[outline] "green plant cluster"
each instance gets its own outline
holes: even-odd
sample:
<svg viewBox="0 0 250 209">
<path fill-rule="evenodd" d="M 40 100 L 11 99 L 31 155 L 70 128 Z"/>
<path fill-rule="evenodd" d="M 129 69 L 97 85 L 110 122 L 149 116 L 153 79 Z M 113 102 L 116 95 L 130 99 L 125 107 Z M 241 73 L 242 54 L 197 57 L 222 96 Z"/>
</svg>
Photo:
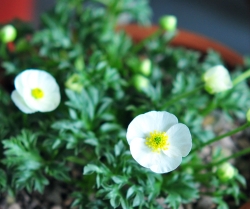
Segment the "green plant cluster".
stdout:
<svg viewBox="0 0 250 209">
<path fill-rule="evenodd" d="M 41 29 L 35 30 L 20 23 L 13 23 L 18 30 L 15 42 L 15 50 L 10 51 L 7 44 L 1 43 L 1 65 L 5 72 L 5 77 L 13 83 L 13 78 L 23 70 L 33 68 L 45 70 L 54 76 L 59 84 L 62 98 L 59 106 L 55 111 L 47 113 L 24 114 L 16 108 L 10 98 L 10 91 L 14 86 L 2 86 L 0 90 L 0 138 L 1 142 L 0 181 L 0 192 L 14 195 L 23 188 L 30 193 L 34 191 L 42 192 L 52 182 L 58 182 L 71 188 L 73 200 L 71 208 L 96 209 L 120 208 L 124 209 L 137 208 L 161 209 L 166 206 L 176 209 L 182 204 L 194 203 L 204 195 L 211 196 L 220 209 L 228 208 L 226 199 L 232 197 L 237 204 L 244 196 L 242 189 L 246 184 L 244 177 L 238 172 L 229 181 L 225 181 L 218 176 L 216 171 L 223 159 L 220 149 L 216 150 L 208 161 L 200 156 L 203 145 L 218 134 L 212 129 L 204 127 L 206 117 L 218 113 L 230 123 L 234 123 L 239 126 L 246 120 L 245 116 L 250 104 L 250 89 L 245 79 L 228 91 L 213 95 L 206 92 L 203 88 L 202 76 L 207 69 L 219 64 L 224 64 L 219 54 L 211 50 L 205 55 L 193 50 L 171 47 L 169 43 L 177 31 L 169 33 L 164 31 L 137 44 L 125 32 L 115 30 L 121 15 L 126 14 L 133 20 L 144 24 L 149 22 L 151 13 L 146 0 L 104 0 L 85 1 L 81 0 L 60 0 L 53 10 L 43 15 Z M 167 111 L 176 115 L 180 121 L 188 126 L 192 135 L 194 151 L 185 158 L 179 168 L 170 173 L 160 175 L 142 167 L 132 158 L 126 138 L 126 132 L 128 125 L 135 116 L 152 110 Z M 248 66 L 238 66 L 231 74 L 232 80 L 246 71 Z M 149 69 L 142 69 L 141 64 L 147 58 L 150 62 Z"/>
</svg>

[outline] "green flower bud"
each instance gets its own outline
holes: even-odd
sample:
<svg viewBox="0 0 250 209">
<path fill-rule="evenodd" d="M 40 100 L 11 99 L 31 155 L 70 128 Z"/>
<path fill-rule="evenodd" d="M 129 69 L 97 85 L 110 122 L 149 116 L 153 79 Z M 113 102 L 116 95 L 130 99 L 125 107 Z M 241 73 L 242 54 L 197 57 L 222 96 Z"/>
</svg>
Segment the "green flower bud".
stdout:
<svg viewBox="0 0 250 209">
<path fill-rule="evenodd" d="M 79 56 L 81 57 L 79 57 L 75 60 L 74 65 L 77 71 L 81 72 L 82 71 L 83 71 L 85 66 L 83 57 Z"/>
<path fill-rule="evenodd" d="M 132 81 L 133 84 L 138 91 L 141 91 L 149 87 L 150 81 L 145 77 L 141 75 L 137 74 L 138 75 L 133 76 Z"/>
<path fill-rule="evenodd" d="M 15 28 L 11 25 L 6 25 L 3 27 L 2 28 L 0 32 L 2 42 L 6 43 L 14 41 L 17 35 L 17 32 Z"/>
<path fill-rule="evenodd" d="M 177 26 L 177 18 L 175 16 L 171 15 L 166 15 L 162 17 L 161 17 L 159 21 L 159 24 L 161 28 L 167 31 L 175 31 Z"/>
<path fill-rule="evenodd" d="M 65 86 L 69 89 L 71 89 L 73 91 L 78 92 L 78 93 L 82 91 L 83 87 L 83 83 L 82 85 L 80 78 L 78 74 L 73 74 L 73 75 L 69 77 L 67 81 L 65 82 Z"/>
<path fill-rule="evenodd" d="M 217 169 L 216 173 L 218 177 L 221 181 L 226 182 L 232 179 L 236 176 L 237 172 L 237 169 L 233 167 L 230 163 L 225 163 L 223 164 L 217 168 Z"/>
<path fill-rule="evenodd" d="M 150 59 L 144 59 L 140 64 L 139 70 L 143 75 L 148 76 L 151 74 L 151 63 Z"/>
<path fill-rule="evenodd" d="M 232 88 L 233 87 L 233 83 L 232 82 L 228 71 L 225 67 L 221 65 L 217 65 L 209 69 L 204 73 L 203 78 L 203 79 L 205 83 L 205 89 L 211 94 L 213 94 L 225 91 Z"/>
</svg>

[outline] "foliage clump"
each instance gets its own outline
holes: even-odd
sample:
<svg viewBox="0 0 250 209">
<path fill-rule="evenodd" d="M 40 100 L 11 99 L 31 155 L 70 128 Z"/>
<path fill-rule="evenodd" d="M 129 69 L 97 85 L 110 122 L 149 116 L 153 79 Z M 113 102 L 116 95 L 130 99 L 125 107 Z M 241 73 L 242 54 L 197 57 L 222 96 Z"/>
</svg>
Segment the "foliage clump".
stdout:
<svg viewBox="0 0 250 209">
<path fill-rule="evenodd" d="M 225 198 L 233 197 L 237 204 L 244 195 L 241 191 L 241 187 L 246 185 L 245 180 L 236 170 L 229 180 L 222 180 L 217 171 L 223 163 L 239 155 L 223 156 L 221 149 L 213 149 L 209 159 L 203 158 L 200 151 L 211 143 L 248 127 L 248 123 L 244 124 L 246 112 L 250 106 L 250 94 L 249 87 L 245 79 L 240 79 L 249 66 L 240 66 L 230 73 L 234 86 L 226 91 L 211 95 L 204 88 L 203 75 L 209 69 L 215 66 L 226 65 L 217 52 L 209 51 L 205 56 L 199 52 L 179 47 L 174 49 L 169 43 L 178 31 L 169 32 L 160 29 L 152 36 L 139 43 L 135 43 L 124 31 L 116 29 L 120 17 L 125 14 L 132 20 L 145 24 L 149 22 L 151 13 L 146 0 L 119 0 L 95 0 L 91 1 L 77 0 L 57 1 L 53 10 L 43 15 L 41 28 L 36 31 L 22 24 L 13 23 L 18 32 L 14 44 L 14 49 L 10 50 L 9 45 L 1 42 L 1 64 L 7 78 L 13 82 L 14 77 L 26 69 L 42 69 L 53 75 L 60 87 L 61 103 L 55 111 L 43 113 L 25 114 L 18 109 L 11 100 L 10 96 L 13 86 L 0 86 L 0 137 L 1 141 L 0 182 L 0 190 L 13 195 L 22 190 L 43 192 L 48 185 L 55 181 L 71 187 L 72 208 L 120 208 L 124 209 L 137 208 L 152 208 L 157 209 L 169 207 L 177 209 L 182 204 L 193 203 L 203 195 L 211 196 L 220 209 L 228 208 Z M 132 158 L 126 138 L 127 127 L 133 118 L 152 110 L 171 112 L 189 128 L 192 136 L 193 149 L 176 170 L 166 174 L 158 174 L 141 166 Z M 207 118 L 218 114 L 229 123 L 240 127 L 220 136 L 214 129 L 204 125 Z"/>
</svg>

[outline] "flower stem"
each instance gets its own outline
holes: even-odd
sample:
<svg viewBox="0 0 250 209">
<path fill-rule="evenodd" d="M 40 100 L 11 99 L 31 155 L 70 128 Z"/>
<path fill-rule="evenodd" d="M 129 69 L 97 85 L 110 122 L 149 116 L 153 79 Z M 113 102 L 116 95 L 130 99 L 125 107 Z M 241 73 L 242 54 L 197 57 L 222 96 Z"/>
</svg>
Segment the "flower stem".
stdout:
<svg viewBox="0 0 250 209">
<path fill-rule="evenodd" d="M 240 157 L 241 156 L 245 155 L 249 153 L 250 153 L 250 147 L 246 148 L 231 155 L 216 162 L 211 162 L 213 163 L 208 164 L 208 166 L 212 166 L 210 167 L 221 164 L 228 161 L 228 160 Z"/>
<path fill-rule="evenodd" d="M 233 80 L 233 84 L 234 86 L 246 79 L 250 77 L 250 69 L 248 69 L 248 70 L 238 76 Z"/>
<path fill-rule="evenodd" d="M 249 128 L 250 122 L 248 122 L 239 127 L 233 130 L 221 135 L 211 139 L 201 145 L 202 146 L 197 147 L 190 152 L 193 153 L 202 148 L 214 142 L 219 141 L 219 140 L 224 138 L 228 136 L 230 136 L 239 132 L 247 128 L 248 126 Z"/>
<path fill-rule="evenodd" d="M 7 56 L 6 45 L 5 44 L 0 42 L 0 54 L 1 58 L 5 59 Z"/>
<path fill-rule="evenodd" d="M 206 116 L 215 109 L 216 109 L 218 105 L 217 102 L 217 97 L 213 97 L 212 99 L 206 107 L 206 108 L 203 109 L 200 114 L 203 116 Z"/>
<path fill-rule="evenodd" d="M 80 165 L 84 165 L 87 163 L 82 159 L 78 158 L 74 156 L 70 156 L 66 158 L 67 161 Z"/>
<path fill-rule="evenodd" d="M 161 109 L 164 110 L 169 106 L 174 103 L 182 99 L 195 93 L 204 88 L 204 85 L 203 84 L 194 89 L 188 92 L 186 92 L 177 96 L 174 98 L 166 102 Z"/>
</svg>

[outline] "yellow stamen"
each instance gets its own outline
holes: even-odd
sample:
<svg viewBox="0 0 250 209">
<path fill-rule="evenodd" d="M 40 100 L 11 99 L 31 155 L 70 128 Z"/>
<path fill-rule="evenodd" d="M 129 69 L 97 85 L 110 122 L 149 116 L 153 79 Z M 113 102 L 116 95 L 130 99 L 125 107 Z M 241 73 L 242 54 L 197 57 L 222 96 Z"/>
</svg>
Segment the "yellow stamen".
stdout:
<svg viewBox="0 0 250 209">
<path fill-rule="evenodd" d="M 44 92 L 39 88 L 35 88 L 31 90 L 31 95 L 36 99 L 40 99 L 44 97 Z"/>
<path fill-rule="evenodd" d="M 168 137 L 168 135 L 164 132 L 152 131 L 154 132 L 150 132 L 150 135 L 146 138 L 146 142 L 145 143 L 148 147 L 152 149 L 153 152 L 160 152 L 160 150 L 167 150 L 169 146 Z"/>
</svg>

